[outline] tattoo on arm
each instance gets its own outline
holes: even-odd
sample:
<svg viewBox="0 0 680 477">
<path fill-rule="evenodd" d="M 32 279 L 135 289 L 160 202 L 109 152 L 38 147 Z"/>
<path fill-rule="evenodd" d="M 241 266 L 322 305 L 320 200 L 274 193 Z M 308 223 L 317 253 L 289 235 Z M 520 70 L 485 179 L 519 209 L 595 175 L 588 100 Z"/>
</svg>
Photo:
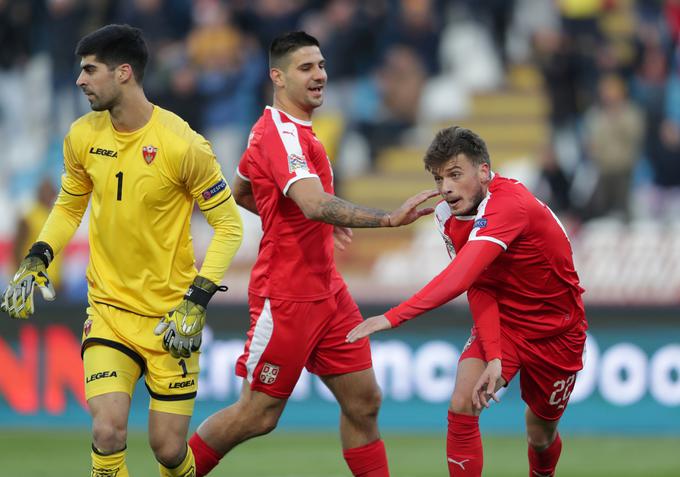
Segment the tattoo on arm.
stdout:
<svg viewBox="0 0 680 477">
<path fill-rule="evenodd" d="M 389 214 L 382 210 L 365 207 L 357 205 L 334 196 L 320 205 L 320 220 L 327 223 L 335 225 L 359 228 L 371 228 L 389 226 Z"/>
</svg>

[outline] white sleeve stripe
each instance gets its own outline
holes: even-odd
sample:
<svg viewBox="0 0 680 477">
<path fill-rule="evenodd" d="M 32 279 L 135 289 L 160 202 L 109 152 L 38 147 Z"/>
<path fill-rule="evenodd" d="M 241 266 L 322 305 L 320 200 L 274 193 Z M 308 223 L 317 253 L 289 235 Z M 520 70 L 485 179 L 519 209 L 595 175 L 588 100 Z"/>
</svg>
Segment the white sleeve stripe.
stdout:
<svg viewBox="0 0 680 477">
<path fill-rule="evenodd" d="M 250 179 L 240 172 L 240 171 L 237 167 L 236 172 L 236 174 L 242 179 L 248 182 L 250 182 Z"/>
<path fill-rule="evenodd" d="M 469 238 L 469 241 L 482 240 L 490 241 L 499 245 L 505 250 L 507 250 L 507 245 L 502 241 L 493 237 L 483 236 L 475 236 Z"/>
<path fill-rule="evenodd" d="M 286 185 L 283 190 L 283 195 L 287 197 L 287 193 L 291 185 L 299 180 L 304 179 L 315 177 L 318 179 L 318 175 L 307 172 L 297 171 L 296 176 L 290 179 Z"/>
</svg>

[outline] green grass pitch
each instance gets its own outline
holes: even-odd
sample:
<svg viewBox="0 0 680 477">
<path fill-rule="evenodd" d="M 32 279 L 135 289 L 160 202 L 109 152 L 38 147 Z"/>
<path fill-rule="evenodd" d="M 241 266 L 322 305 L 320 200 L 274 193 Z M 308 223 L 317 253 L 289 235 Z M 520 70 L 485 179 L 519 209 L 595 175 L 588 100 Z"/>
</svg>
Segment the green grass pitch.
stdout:
<svg viewBox="0 0 680 477">
<path fill-rule="evenodd" d="M 314 433 L 277 431 L 270 435 L 249 441 L 231 452 L 210 475 L 234 477 L 341 477 L 350 476 L 340 453 L 338 436 L 330 433 Z M 651 438 L 641 437 L 588 437 L 565 435 L 563 453 L 557 474 L 561 477 L 617 476 L 680 477 L 680 437 Z M 0 434 L 0 475 L 22 477 L 65 477 L 88 476 L 90 438 L 88 432 L 67 430 L 31 430 L 1 429 Z M 448 475 L 444 455 L 444 436 L 432 434 L 400 434 L 388 433 L 383 436 L 388 449 L 392 476 L 397 477 L 442 477 Z M 525 442 L 522 436 L 492 436 L 484 438 L 485 454 L 485 475 L 497 477 L 525 477 L 528 473 Z M 130 434 L 128 442 L 128 466 L 132 477 L 157 476 L 158 472 L 144 433 L 136 431 Z"/>
</svg>

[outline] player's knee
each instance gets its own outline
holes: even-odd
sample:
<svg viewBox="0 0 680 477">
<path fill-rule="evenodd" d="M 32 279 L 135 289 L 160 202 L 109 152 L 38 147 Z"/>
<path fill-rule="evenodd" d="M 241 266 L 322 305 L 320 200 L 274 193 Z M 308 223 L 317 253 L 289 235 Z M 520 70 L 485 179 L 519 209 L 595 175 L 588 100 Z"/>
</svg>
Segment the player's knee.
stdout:
<svg viewBox="0 0 680 477">
<path fill-rule="evenodd" d="M 475 415 L 475 411 L 473 408 L 471 396 L 466 396 L 465 393 L 460 392 L 458 393 L 454 391 L 450 404 L 450 411 L 457 414 Z"/>
<path fill-rule="evenodd" d="M 537 451 L 541 451 L 548 448 L 552 443 L 555 439 L 557 434 L 556 430 L 552 429 L 543 429 L 535 428 L 527 433 L 527 437 L 528 445 Z"/>
<path fill-rule="evenodd" d="M 382 394 L 379 388 L 376 386 L 375 388 L 368 390 L 358 397 L 352 400 L 343 407 L 343 413 L 352 420 L 356 421 L 375 420 L 377 417 L 382 401 Z"/>
<path fill-rule="evenodd" d="M 180 464 L 185 456 L 187 448 L 185 440 L 173 438 L 167 438 L 163 439 L 150 439 L 150 446 L 157 461 L 169 468 L 173 468 Z"/>
<path fill-rule="evenodd" d="M 280 414 L 277 412 L 263 412 L 259 419 L 256 427 L 258 435 L 262 435 L 267 434 L 273 431 L 277 426 Z"/>
<path fill-rule="evenodd" d="M 93 424 L 93 444 L 98 450 L 104 453 L 109 453 L 116 452 L 124 448 L 126 444 L 127 432 L 126 426 L 124 424 L 120 424 L 110 421 L 95 421 Z"/>
</svg>

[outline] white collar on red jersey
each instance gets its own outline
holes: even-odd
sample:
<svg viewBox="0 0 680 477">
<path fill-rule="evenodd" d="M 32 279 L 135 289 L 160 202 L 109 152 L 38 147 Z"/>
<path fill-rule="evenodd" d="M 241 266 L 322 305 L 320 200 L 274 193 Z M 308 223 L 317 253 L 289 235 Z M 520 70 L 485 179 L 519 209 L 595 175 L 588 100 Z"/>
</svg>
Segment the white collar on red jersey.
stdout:
<svg viewBox="0 0 680 477">
<path fill-rule="evenodd" d="M 303 126 L 311 127 L 312 126 L 312 122 L 311 121 L 307 121 L 296 118 L 288 113 L 268 105 L 266 108 L 267 109 L 274 111 L 276 111 L 281 114 L 285 115 L 290 121 L 294 122 Z"/>
</svg>

